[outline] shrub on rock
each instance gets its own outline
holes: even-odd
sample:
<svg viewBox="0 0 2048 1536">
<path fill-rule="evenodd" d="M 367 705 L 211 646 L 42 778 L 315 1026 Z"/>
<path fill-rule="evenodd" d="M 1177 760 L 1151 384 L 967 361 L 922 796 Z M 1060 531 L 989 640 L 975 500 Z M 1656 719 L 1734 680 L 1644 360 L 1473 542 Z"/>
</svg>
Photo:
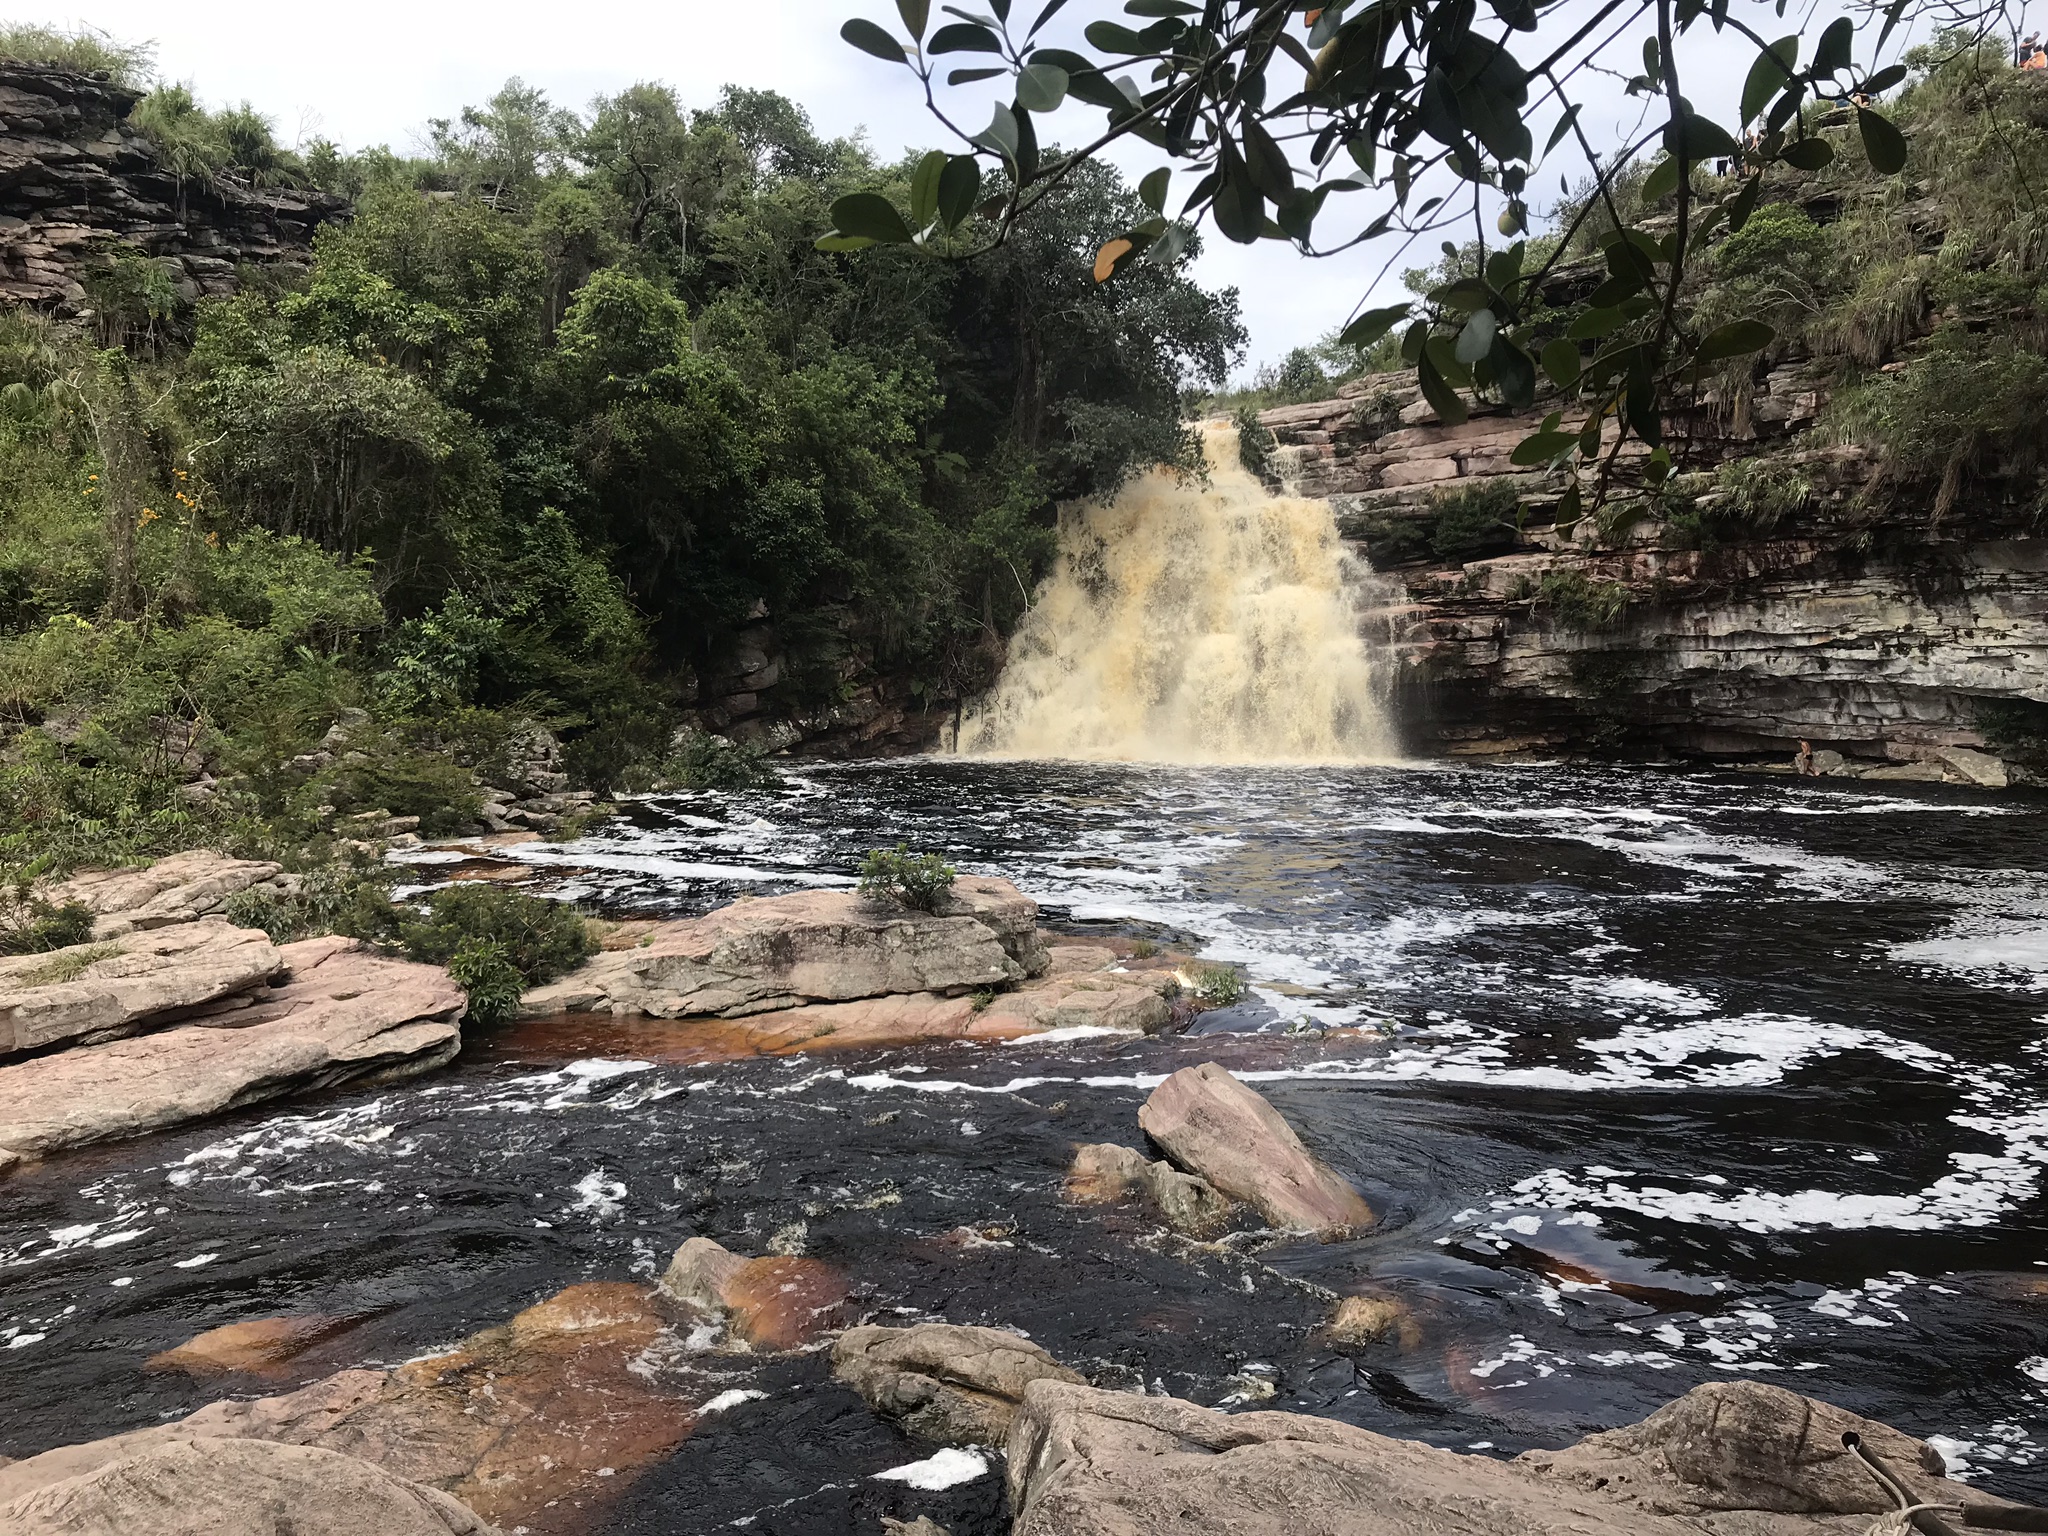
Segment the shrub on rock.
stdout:
<svg viewBox="0 0 2048 1536">
<path fill-rule="evenodd" d="M 955 881 L 956 871 L 934 854 L 912 854 L 906 843 L 899 843 L 894 850 L 873 850 L 865 857 L 861 869 L 859 888 L 862 895 L 876 901 L 895 900 L 914 910 L 935 913 Z"/>
<path fill-rule="evenodd" d="M 411 959 L 445 966 L 470 997 L 470 1018 L 492 1023 L 511 1016 L 525 990 L 558 979 L 598 950 L 581 915 L 567 905 L 496 886 L 464 882 L 433 894 L 426 917 L 399 923 L 399 937 Z"/>
</svg>

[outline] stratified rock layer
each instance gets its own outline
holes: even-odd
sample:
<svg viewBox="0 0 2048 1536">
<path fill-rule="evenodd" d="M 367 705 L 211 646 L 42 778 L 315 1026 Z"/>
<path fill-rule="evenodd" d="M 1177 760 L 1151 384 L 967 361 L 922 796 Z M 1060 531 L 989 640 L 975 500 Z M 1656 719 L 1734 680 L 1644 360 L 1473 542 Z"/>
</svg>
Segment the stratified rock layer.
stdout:
<svg viewBox="0 0 2048 1536">
<path fill-rule="evenodd" d="M 1004 1444 L 1027 1385 L 1042 1380 L 1081 1384 L 1084 1378 L 1056 1362 L 1043 1348 L 1022 1336 L 995 1328 L 929 1323 L 907 1328 L 864 1326 L 848 1330 L 833 1346 L 834 1376 L 856 1389 L 875 1411 L 896 1421 L 913 1434 L 946 1444 Z"/>
<path fill-rule="evenodd" d="M 1777 1388 L 1746 1382 L 1699 1387 L 1639 1424 L 1595 1436 L 1561 1452 L 1530 1452 L 1510 1463 L 1394 1439 L 1331 1420 L 1272 1412 L 1225 1414 L 1183 1402 L 1042 1381 L 1027 1386 L 1006 1447 L 1014 1536 L 1182 1536 L 1191 1531 L 1228 1531 L 1234 1536 L 1696 1536 L 1857 1536 L 1894 1505 L 1877 1482 L 1841 1442 L 1844 1430 L 1855 1430 L 1920 1499 L 1952 1503 L 1981 1496 L 1926 1469 L 1939 1460 L 1929 1448 L 1889 1428 Z"/>
<path fill-rule="evenodd" d="M 177 853 L 144 867 L 84 871 L 48 888 L 42 895 L 57 905 L 79 903 L 95 913 L 94 939 L 107 940 L 140 930 L 152 930 L 218 915 L 231 897 L 256 887 L 286 894 L 295 887 L 295 877 L 286 876 L 275 862 L 234 859 L 202 849 Z"/>
<path fill-rule="evenodd" d="M 1340 1175 L 1310 1154 L 1281 1115 L 1262 1097 L 1213 1062 L 1175 1072 L 1153 1092 L 1140 1111 L 1140 1125 L 1180 1168 L 1201 1177 L 1222 1194 L 1253 1205 L 1275 1227 L 1315 1233 L 1327 1240 L 1348 1236 L 1372 1226 L 1377 1218 L 1362 1197 Z"/>
<path fill-rule="evenodd" d="M 260 989 L 285 972 L 285 959 L 264 933 L 205 920 L 45 953 L 0 958 L 0 1056 L 58 1046 L 90 1044 L 136 1034 L 190 1015 L 195 1010 Z"/>
<path fill-rule="evenodd" d="M 384 1080 L 411 1075 L 444 1064 L 458 1054 L 465 995 L 443 969 L 377 957 L 353 940 L 320 937 L 275 950 L 292 974 L 288 984 L 222 999 L 194 1021 L 149 1034 L 0 1066 L 0 1161 L 159 1130 L 239 1106 L 355 1079 Z"/>
<path fill-rule="evenodd" d="M 815 1003 L 839 1003 L 898 994 L 969 992 L 1008 985 L 1044 971 L 1048 959 L 1035 934 L 1036 906 L 1004 880 L 961 878 L 937 915 L 838 889 L 742 901 L 692 920 L 663 925 L 634 948 L 599 954 L 567 978 L 527 994 L 521 1010 L 529 1018 L 564 1012 L 605 1012 L 672 1018 L 699 1015 L 738 1017 Z"/>
</svg>

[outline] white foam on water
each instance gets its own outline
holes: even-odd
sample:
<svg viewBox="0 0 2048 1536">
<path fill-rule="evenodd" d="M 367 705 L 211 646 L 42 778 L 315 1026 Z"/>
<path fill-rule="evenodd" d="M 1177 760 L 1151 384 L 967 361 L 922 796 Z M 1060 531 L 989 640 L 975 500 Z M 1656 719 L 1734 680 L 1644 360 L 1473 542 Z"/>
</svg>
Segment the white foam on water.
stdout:
<svg viewBox="0 0 2048 1536">
<path fill-rule="evenodd" d="M 948 1446 L 925 1460 L 905 1464 L 874 1474 L 874 1479 L 897 1481 L 927 1492 L 941 1491 L 973 1481 L 987 1474 L 989 1467 L 987 1459 L 978 1451 Z"/>
<path fill-rule="evenodd" d="M 701 1405 L 696 1412 L 701 1417 L 721 1414 L 751 1401 L 765 1399 L 769 1394 L 763 1390 L 735 1388 L 721 1392 Z"/>
<path fill-rule="evenodd" d="M 628 1189 L 626 1184 L 610 1177 L 605 1169 L 601 1167 L 592 1171 L 572 1187 L 578 1198 L 567 1210 L 574 1213 L 586 1213 L 601 1221 L 614 1218 L 622 1214 Z"/>
</svg>

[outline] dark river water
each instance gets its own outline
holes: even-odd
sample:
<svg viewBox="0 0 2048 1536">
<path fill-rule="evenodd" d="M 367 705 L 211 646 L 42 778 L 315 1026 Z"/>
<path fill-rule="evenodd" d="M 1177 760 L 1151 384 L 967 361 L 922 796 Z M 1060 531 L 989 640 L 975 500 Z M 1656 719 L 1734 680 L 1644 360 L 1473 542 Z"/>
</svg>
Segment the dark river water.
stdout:
<svg viewBox="0 0 2048 1536">
<path fill-rule="evenodd" d="M 221 1389 L 142 1371 L 146 1356 L 224 1322 L 299 1311 L 369 1319 L 303 1357 L 292 1380 L 429 1351 L 576 1280 L 651 1277 L 692 1232 L 753 1253 L 775 1240 L 843 1267 L 869 1315 L 1015 1325 L 1101 1383 L 1333 1415 L 1385 1432 L 1506 1454 L 1634 1419 L 1697 1383 L 1748 1373 L 1929 1435 L 1973 1482 L 2011 1496 L 2048 1502 L 2048 1060 L 2048 805 L 1948 789 L 1573 768 L 1190 770 L 919 761 L 801 770 L 781 792 L 650 800 L 600 838 L 517 849 L 562 891 L 607 911 L 695 912 L 743 893 L 847 881 L 863 850 L 904 841 L 1017 881 L 1061 928 L 1178 940 L 1247 970 L 1253 998 L 1184 1038 L 1098 1036 L 693 1066 L 661 1060 L 644 1026 L 476 1039 L 452 1070 L 394 1088 L 348 1091 L 60 1160 L 0 1184 L 0 1453 L 18 1455 L 182 1413 Z M 621 1492 L 604 1530 L 873 1531 L 875 1514 L 928 1512 L 963 1533 L 1003 1529 L 997 1476 L 927 1493 L 871 1474 L 927 1454 L 869 1416 L 812 1353 L 765 1362 L 712 1354 L 675 1365 L 703 1394 L 764 1393 L 707 1419 L 675 1458 Z M 1057 1186 L 1075 1141 L 1137 1140 L 1136 1107 L 1165 1072 L 1213 1056 L 1249 1078 L 1386 1216 L 1363 1241 L 1232 1253 L 1166 1239 L 1137 1212 L 1067 1208 Z M 1319 1335 L 1332 1297 L 1370 1287 L 1410 1302 L 1418 1336 L 1340 1354 Z M 997 1234 L 979 1247 L 932 1241 L 963 1224 Z M 1382 1044 L 1321 1033 L 1338 1025 L 1383 1031 Z"/>
</svg>

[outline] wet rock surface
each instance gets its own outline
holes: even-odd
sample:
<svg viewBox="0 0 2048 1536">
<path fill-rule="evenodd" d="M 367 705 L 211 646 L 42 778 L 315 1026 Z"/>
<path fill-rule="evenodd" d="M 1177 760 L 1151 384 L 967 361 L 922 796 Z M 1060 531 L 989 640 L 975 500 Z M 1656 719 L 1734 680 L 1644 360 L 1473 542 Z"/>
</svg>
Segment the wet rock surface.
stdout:
<svg viewBox="0 0 2048 1536">
<path fill-rule="evenodd" d="M 1147 1100 L 1138 1117 L 1142 1128 L 1181 1169 L 1198 1175 L 1221 1194 L 1253 1205 L 1276 1228 L 1313 1233 L 1327 1241 L 1354 1236 L 1376 1224 L 1375 1213 L 1342 1176 L 1306 1151 L 1291 1125 L 1264 1099 L 1214 1062 L 1173 1073 Z"/>
<path fill-rule="evenodd" d="M 290 982 L 255 994 L 237 993 L 209 1010 L 193 1009 L 191 1021 L 140 1036 L 0 1065 L 0 1148 L 19 1156 L 36 1156 L 158 1130 L 256 1102 L 360 1079 L 391 1081 L 447 1064 L 460 1049 L 465 995 L 441 968 L 382 958 L 351 939 L 318 938 L 272 950 L 259 933 L 252 936 L 291 972 Z"/>
<path fill-rule="evenodd" d="M 873 1409 L 922 1439 L 950 1445 L 1003 1445 L 1026 1388 L 1032 1381 L 1049 1380 L 1083 1384 L 1083 1377 L 1059 1364 L 1039 1345 L 1012 1332 L 996 1328 L 927 1323 L 907 1328 L 861 1326 L 844 1332 L 833 1346 L 833 1376 L 853 1387 Z"/>
</svg>

